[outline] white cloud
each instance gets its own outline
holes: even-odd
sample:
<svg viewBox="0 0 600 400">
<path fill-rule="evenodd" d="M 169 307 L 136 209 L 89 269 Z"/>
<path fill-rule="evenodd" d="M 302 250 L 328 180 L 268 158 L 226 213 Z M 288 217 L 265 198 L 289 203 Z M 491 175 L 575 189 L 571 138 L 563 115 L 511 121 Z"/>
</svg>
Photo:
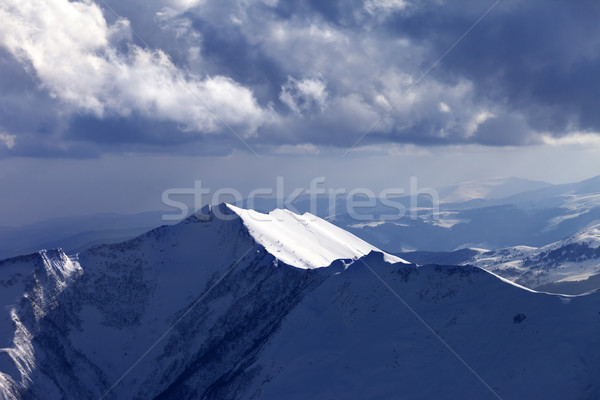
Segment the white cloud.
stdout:
<svg viewBox="0 0 600 400">
<path fill-rule="evenodd" d="M 163 51 L 135 47 L 127 19 L 108 24 L 101 10 L 92 0 L 3 0 L 0 4 L 0 43 L 25 64 L 48 92 L 66 106 L 67 113 L 82 110 L 98 116 L 135 114 L 154 119 L 174 121 L 186 132 L 219 132 L 224 126 L 205 106 L 215 110 L 224 121 L 242 134 L 251 135 L 261 127 L 263 136 L 256 143 L 268 149 L 295 142 L 317 145 L 349 146 L 368 130 L 368 136 L 358 144 L 368 146 L 371 138 L 386 142 L 459 143 L 484 140 L 479 128 L 489 131 L 495 117 L 497 126 L 507 116 L 515 114 L 506 104 L 478 94 L 477 81 L 459 75 L 444 81 L 444 74 L 430 74 L 413 86 L 438 53 L 426 40 L 413 40 L 409 33 L 387 32 L 381 22 L 393 14 L 406 16 L 419 9 L 420 3 L 407 0 L 365 0 L 340 12 L 340 23 L 336 23 L 307 7 L 289 8 L 295 12 L 283 17 L 277 12 L 265 12 L 265 7 L 277 5 L 277 0 L 242 1 L 168 0 L 147 3 L 137 0 L 124 2 L 123 12 L 144 11 L 142 15 L 130 16 L 144 37 L 166 50 L 186 68 L 176 66 Z M 560 141 L 549 134 L 543 142 L 557 145 L 583 139 L 573 137 Z M 537 135 L 531 128 L 512 135 Z M 286 107 L 292 112 L 277 115 L 274 110 Z M 495 131 L 501 137 L 507 136 L 499 125 Z M 276 104 L 261 107 L 255 98 L 255 92 L 262 104 Z M 224 70 L 238 81 L 223 76 Z M 26 142 L 19 136 L 17 146 Z"/>
<path fill-rule="evenodd" d="M 171 6 L 181 11 L 185 11 L 191 8 L 196 7 L 204 3 L 206 1 L 204 0 L 170 0 Z"/>
<path fill-rule="evenodd" d="M 365 9 L 370 13 L 373 14 L 380 12 L 387 13 L 405 9 L 409 3 L 403 0 L 367 0 L 364 4 Z"/>
<path fill-rule="evenodd" d="M 480 125 L 484 123 L 488 119 L 496 117 L 496 114 L 486 110 L 480 112 L 473 115 L 469 122 L 465 124 L 467 136 L 470 137 L 475 134 Z"/>
<path fill-rule="evenodd" d="M 121 19 L 112 25 L 108 25 L 99 7 L 91 1 L 48 0 L 43 2 L 32 0 L 4 0 L 0 5 L 0 43 L 22 62 L 31 68 L 49 93 L 66 104 L 101 117 L 108 113 L 126 115 L 136 112 L 151 118 L 177 122 L 186 130 L 213 132 L 223 129 L 221 119 L 241 130 L 243 134 L 250 135 L 262 124 L 270 118 L 270 112 L 258 106 L 251 90 L 226 77 L 221 76 L 205 77 L 185 76 L 162 51 L 143 49 L 127 42 L 129 51 L 125 54 L 119 52 L 116 45 L 120 41 L 129 40 L 129 22 Z M 182 7 L 198 2 L 182 1 Z M 219 117 L 212 113 L 209 108 L 215 111 Z"/>
<path fill-rule="evenodd" d="M 317 79 L 304 79 L 299 81 L 291 77 L 289 77 L 287 82 L 282 86 L 282 90 L 280 96 L 280 100 L 292 110 L 298 114 L 307 113 L 317 111 L 319 112 L 325 110 L 326 102 L 328 96 L 325 83 L 321 80 Z"/>
<path fill-rule="evenodd" d="M 445 103 L 444 102 L 440 102 L 439 105 L 439 110 L 442 112 L 448 113 L 452 111 L 451 110 L 449 106 Z"/>
<path fill-rule="evenodd" d="M 9 149 L 9 150 L 14 148 L 16 136 L 5 133 L 0 133 L 0 143 L 1 143 Z"/>
<path fill-rule="evenodd" d="M 547 144 L 553 146 L 575 146 L 600 147 L 600 132 L 593 133 L 587 132 L 574 132 L 565 136 L 559 137 L 552 136 L 551 134 L 541 134 L 542 143 Z"/>
</svg>

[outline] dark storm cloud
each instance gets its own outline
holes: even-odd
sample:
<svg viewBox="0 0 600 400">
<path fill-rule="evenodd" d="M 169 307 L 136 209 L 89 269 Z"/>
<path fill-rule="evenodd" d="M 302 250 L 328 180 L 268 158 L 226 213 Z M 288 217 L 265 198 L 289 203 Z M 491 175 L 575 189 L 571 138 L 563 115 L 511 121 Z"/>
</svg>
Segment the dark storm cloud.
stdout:
<svg viewBox="0 0 600 400">
<path fill-rule="evenodd" d="M 168 121 L 156 121 L 133 113 L 125 118 L 116 116 L 100 119 L 90 116 L 76 116 L 72 118 L 64 135 L 71 145 L 80 149 L 93 148 L 100 152 L 113 152 L 116 146 L 123 152 L 155 153 L 161 148 L 160 152 L 187 155 L 193 155 L 197 154 L 221 156 L 230 154 L 233 149 L 247 149 L 234 137 L 222 137 L 218 135 L 207 135 L 199 141 L 195 132 L 185 132 L 175 123 Z"/>
<path fill-rule="evenodd" d="M 521 118 L 510 115 L 506 115 L 501 117 L 495 117 L 488 119 L 479 126 L 476 134 L 475 141 L 487 145 L 493 145 L 504 146 L 528 144 L 526 141 L 529 139 L 529 134 L 530 129 L 525 121 Z"/>
<path fill-rule="evenodd" d="M 75 50 L 50 52 L 48 42 L 32 41 L 29 54 L 16 43 L 5 44 L 0 54 L 0 155 L 91 156 L 107 152 L 155 152 L 195 154 L 227 154 L 232 147 L 245 148 L 225 127 L 224 121 L 256 148 L 301 144 L 347 148 L 371 128 L 360 144 L 407 143 L 433 145 L 477 143 L 492 146 L 528 145 L 579 132 L 600 132 L 600 3 L 589 1 L 501 1 L 416 87 L 412 85 L 494 2 L 431 2 L 394 0 L 336 1 L 258 1 L 250 4 L 230 0 L 201 2 L 186 8 L 180 0 L 143 2 L 131 0 L 116 7 L 150 47 L 139 50 L 146 45 L 127 30 L 127 25 L 105 11 L 108 28 L 99 23 L 91 27 L 107 40 L 99 44 L 74 37 L 59 43 Z M 59 60 L 67 53 L 78 68 L 70 80 L 60 76 Z M 101 74 L 93 75 L 83 60 L 89 53 L 99 56 L 95 62 Z M 74 33 L 47 26 L 46 37 Z M 34 62 L 43 50 L 46 60 L 59 66 L 51 67 Z M 23 38 L 28 38 L 37 30 L 23 24 Z M 166 53 L 171 61 L 165 62 L 155 49 Z M 84 17 L 94 16 L 91 6 Z"/>
<path fill-rule="evenodd" d="M 206 59 L 205 72 L 212 75 L 221 74 L 228 76 L 242 84 L 252 87 L 255 95 L 261 104 L 267 104 L 278 97 L 281 87 L 287 79 L 287 73 L 277 60 L 264 54 L 260 47 L 248 42 L 248 38 L 235 26 L 227 25 L 215 26 L 213 21 L 206 20 L 201 16 L 191 15 L 190 17 L 193 22 L 193 28 L 202 34 L 203 41 L 202 56 Z"/>
<path fill-rule="evenodd" d="M 449 79 L 453 76 L 466 77 L 474 82 L 478 97 L 508 103 L 508 109 L 522 112 L 533 129 L 560 134 L 571 124 L 582 130 L 600 131 L 600 23 L 600 3 L 593 1 L 536 1 L 520 2 L 504 0 L 482 23 L 445 58 L 441 68 L 435 71 L 434 76 L 439 79 Z M 416 9 L 414 13 L 406 17 L 398 17 L 388 22 L 388 29 L 401 32 L 417 40 L 427 42 L 434 53 L 441 54 L 472 22 L 474 12 L 463 13 L 464 9 L 453 2 L 447 2 L 437 7 Z"/>
<path fill-rule="evenodd" d="M 11 155 L 29 155 L 44 157 L 44 149 L 56 142 L 56 135 L 62 123 L 59 116 L 61 111 L 56 102 L 39 89 L 39 85 L 35 77 L 30 74 L 8 53 L 0 47 L 0 157 Z M 14 147 L 3 145 L 2 134 L 14 137 Z"/>
</svg>

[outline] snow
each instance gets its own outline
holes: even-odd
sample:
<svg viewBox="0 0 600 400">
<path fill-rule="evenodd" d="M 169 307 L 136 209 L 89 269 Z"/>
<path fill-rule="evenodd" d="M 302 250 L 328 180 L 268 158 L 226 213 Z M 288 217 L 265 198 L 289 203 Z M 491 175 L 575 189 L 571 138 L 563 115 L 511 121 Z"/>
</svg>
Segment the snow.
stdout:
<svg viewBox="0 0 600 400">
<path fill-rule="evenodd" d="M 556 229 L 557 226 L 565 221 L 574 219 L 584 215 L 590 211 L 588 210 L 583 210 L 583 211 L 572 213 L 574 214 L 560 215 L 550 219 L 548 222 L 548 226 L 546 227 L 544 231 L 549 231 L 553 229 Z"/>
<path fill-rule="evenodd" d="M 57 250 L 0 262 L 0 306 L 0 375 L 0 398 L 99 398 L 107 392 L 107 398 L 298 398 L 452 398 L 471 399 L 492 398 L 484 385 L 430 332 L 434 331 L 504 398 L 600 398 L 597 372 L 600 368 L 600 322 L 597 305 L 600 293 L 569 297 L 537 293 L 476 268 L 406 265 L 350 234 L 310 214 L 298 215 L 281 209 L 264 215 L 222 204 L 219 211 L 232 218 L 217 219 L 217 213 L 192 216 L 178 225 L 158 228 L 131 241 L 92 248 L 72 258 Z M 369 267 L 353 260 L 365 254 Z M 413 318 L 404 305 L 409 305 L 420 318 Z M 41 306 L 37 315 L 31 311 L 34 304 Z M 321 269 L 340 257 L 342 262 Z M 280 262 L 276 268 L 273 253 Z M 374 270 L 385 285 L 372 274 Z"/>
<path fill-rule="evenodd" d="M 240 208 L 227 204 L 227 207 L 239 216 L 253 238 L 269 252 L 279 260 L 291 266 L 304 269 L 312 269 L 330 266 L 333 261 L 341 259 L 357 259 L 373 251 L 383 253 L 385 262 L 392 263 L 409 263 L 398 257 L 388 254 L 346 231 L 324 220 L 309 213 L 299 215 L 287 210 L 278 209 L 266 214 Z"/>
<path fill-rule="evenodd" d="M 600 259 L 596 250 L 600 247 L 600 225 L 595 224 L 565 239 L 539 248 L 527 246 L 516 246 L 479 254 L 463 264 L 474 265 L 534 289 L 556 283 L 573 282 L 582 282 L 582 293 L 587 291 L 586 280 L 600 273 Z"/>
<path fill-rule="evenodd" d="M 590 227 L 580 232 L 573 237 L 573 242 L 578 243 L 583 243 L 588 245 L 588 247 L 595 249 L 600 247 L 600 224 Z"/>
<path fill-rule="evenodd" d="M 456 225 L 462 223 L 468 223 L 469 221 L 470 220 L 460 219 L 448 219 L 440 218 L 432 222 L 434 226 L 439 226 L 439 227 L 448 229 L 451 228 Z"/>
<path fill-rule="evenodd" d="M 350 228 L 361 229 L 367 227 L 374 228 L 381 225 L 385 224 L 385 221 L 372 221 L 374 222 L 361 223 L 350 225 L 349 226 Z"/>
</svg>

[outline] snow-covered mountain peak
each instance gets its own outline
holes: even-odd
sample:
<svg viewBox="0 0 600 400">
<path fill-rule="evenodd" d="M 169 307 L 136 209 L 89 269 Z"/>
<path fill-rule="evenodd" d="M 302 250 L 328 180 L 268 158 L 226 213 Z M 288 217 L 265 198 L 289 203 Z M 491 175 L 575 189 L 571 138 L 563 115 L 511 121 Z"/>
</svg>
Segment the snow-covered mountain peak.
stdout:
<svg viewBox="0 0 600 400">
<path fill-rule="evenodd" d="M 574 235 L 571 241 L 574 243 L 586 244 L 590 248 L 595 249 L 600 247 L 600 224 L 596 224 L 585 229 Z"/>
<path fill-rule="evenodd" d="M 581 294 L 597 289 L 600 281 L 600 224 L 594 224 L 580 231 L 574 235 L 542 247 L 516 246 L 485 252 L 481 251 L 471 259 L 464 262 L 464 264 L 474 265 L 504 277 L 517 283 L 536 290 L 567 294 Z"/>
<path fill-rule="evenodd" d="M 326 399 L 333 393 L 342 398 L 452 398 L 479 399 L 491 396 L 471 372 L 476 370 L 502 398 L 599 398 L 600 343 L 597 292 L 569 298 L 524 290 L 478 268 L 462 266 L 388 264 L 396 260 L 354 236 L 310 214 L 299 215 L 280 209 L 265 215 L 223 204 L 206 208 L 177 225 L 163 226 L 122 243 L 98 245 L 71 257 L 61 250 L 44 251 L 0 262 L 0 399 L 209 399 L 237 398 L 270 399 L 293 398 Z M 473 367 L 470 372 L 446 349 L 450 346 Z M 344 269 L 347 260 L 360 257 L 368 264 Z M 414 385 L 426 376 L 427 385 Z"/>
<path fill-rule="evenodd" d="M 333 261 L 341 259 L 357 259 L 366 255 L 373 251 L 382 253 L 386 262 L 391 263 L 408 263 L 399 257 L 388 254 L 346 231 L 314 215 L 307 213 L 300 215 L 287 210 L 277 209 L 265 214 L 252 210 L 243 209 L 226 203 L 227 208 L 239 216 L 252 237 L 270 253 L 282 262 L 292 266 L 304 269 L 310 269 L 330 266 Z"/>
</svg>

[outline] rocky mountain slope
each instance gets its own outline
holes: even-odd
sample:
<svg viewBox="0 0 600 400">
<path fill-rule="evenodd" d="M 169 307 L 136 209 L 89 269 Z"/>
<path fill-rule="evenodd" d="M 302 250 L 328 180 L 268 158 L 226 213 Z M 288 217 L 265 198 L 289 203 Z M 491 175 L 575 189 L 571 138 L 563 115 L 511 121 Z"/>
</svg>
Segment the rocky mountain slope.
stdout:
<svg viewBox="0 0 600 400">
<path fill-rule="evenodd" d="M 599 293 L 570 297 L 538 293 L 518 287 L 476 267 L 417 266 L 390 255 L 316 217 L 279 211 L 264 216 L 223 204 L 193 216 L 179 224 L 158 228 L 127 242 L 94 247 L 73 257 L 57 249 L 0 261 L 0 396 L 9 399 L 189 399 L 370 398 L 453 399 L 572 398 L 591 399 L 600 397 L 600 322 Z"/>
</svg>

